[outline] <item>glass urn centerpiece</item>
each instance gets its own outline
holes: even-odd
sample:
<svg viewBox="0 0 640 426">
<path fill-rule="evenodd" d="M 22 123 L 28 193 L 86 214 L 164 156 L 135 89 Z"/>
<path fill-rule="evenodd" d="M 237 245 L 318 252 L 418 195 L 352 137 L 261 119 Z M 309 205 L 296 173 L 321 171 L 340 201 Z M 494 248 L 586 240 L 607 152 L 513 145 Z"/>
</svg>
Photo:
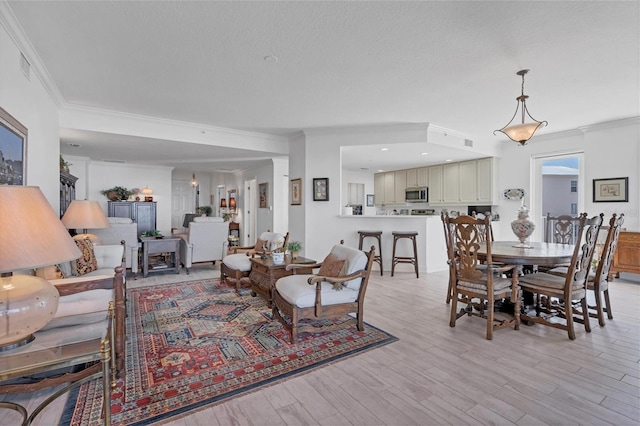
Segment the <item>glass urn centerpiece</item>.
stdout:
<svg viewBox="0 0 640 426">
<path fill-rule="evenodd" d="M 519 210 L 518 209 L 518 214 L 517 219 L 511 222 L 511 226 L 512 230 L 518 239 L 519 239 L 520 243 L 513 246 L 519 248 L 531 248 L 527 241 L 535 229 L 535 224 L 530 220 L 529 215 L 529 210 L 526 206 L 523 201 Z"/>
</svg>

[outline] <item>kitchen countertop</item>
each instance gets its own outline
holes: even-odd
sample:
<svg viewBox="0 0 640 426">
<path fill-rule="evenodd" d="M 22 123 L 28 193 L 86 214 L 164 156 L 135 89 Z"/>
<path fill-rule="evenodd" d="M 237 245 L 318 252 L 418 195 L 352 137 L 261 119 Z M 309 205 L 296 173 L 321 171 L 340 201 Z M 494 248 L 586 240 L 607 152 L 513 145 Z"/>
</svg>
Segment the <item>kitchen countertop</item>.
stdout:
<svg viewBox="0 0 640 426">
<path fill-rule="evenodd" d="M 374 218 L 379 219 L 415 219 L 436 218 L 440 219 L 440 215 L 338 215 L 338 217 L 343 218 L 357 218 L 364 219 L 362 218 L 370 219 Z"/>
</svg>

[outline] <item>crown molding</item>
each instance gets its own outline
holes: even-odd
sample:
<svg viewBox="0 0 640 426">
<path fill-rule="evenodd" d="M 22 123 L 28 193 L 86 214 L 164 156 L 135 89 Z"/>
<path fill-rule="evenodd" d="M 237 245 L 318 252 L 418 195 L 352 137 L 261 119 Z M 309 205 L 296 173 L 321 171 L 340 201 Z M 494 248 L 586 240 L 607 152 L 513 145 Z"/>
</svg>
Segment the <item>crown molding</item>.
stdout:
<svg viewBox="0 0 640 426">
<path fill-rule="evenodd" d="M 614 120 L 603 122 L 593 124 L 584 126 L 579 126 L 577 129 L 584 133 L 592 131 L 596 131 L 603 130 L 611 128 L 615 128 L 629 125 L 630 126 L 634 125 L 636 126 L 640 125 L 640 116 L 634 116 L 621 119 Z"/>
<path fill-rule="evenodd" d="M 0 23 L 5 29 L 17 48 L 25 57 L 29 63 L 33 72 L 58 108 L 62 108 L 66 103 L 62 95 L 36 50 L 28 38 L 13 12 L 5 0 L 0 0 Z"/>
</svg>

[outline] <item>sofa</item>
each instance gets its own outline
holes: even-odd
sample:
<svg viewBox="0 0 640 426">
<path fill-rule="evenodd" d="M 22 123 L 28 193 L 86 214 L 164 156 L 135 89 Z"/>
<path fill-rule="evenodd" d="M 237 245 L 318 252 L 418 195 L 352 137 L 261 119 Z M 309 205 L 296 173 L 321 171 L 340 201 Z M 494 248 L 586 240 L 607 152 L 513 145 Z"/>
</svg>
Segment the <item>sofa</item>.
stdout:
<svg viewBox="0 0 640 426">
<path fill-rule="evenodd" d="M 135 277 L 138 271 L 138 246 L 137 223 L 133 222 L 131 218 L 115 217 L 107 217 L 111 226 L 109 228 L 97 229 L 90 229 L 88 232 L 98 237 L 103 245 L 117 245 L 124 241 L 126 246 L 125 252 L 126 268 L 129 268 Z"/>
<path fill-rule="evenodd" d="M 186 233 L 182 234 L 175 234 L 181 238 L 180 245 L 180 260 L 188 273 L 193 263 L 204 262 L 213 262 L 220 261 L 226 253 L 228 240 L 229 230 L 228 223 L 224 221 L 221 217 L 212 217 L 203 216 L 196 217 L 190 223 Z"/>
</svg>

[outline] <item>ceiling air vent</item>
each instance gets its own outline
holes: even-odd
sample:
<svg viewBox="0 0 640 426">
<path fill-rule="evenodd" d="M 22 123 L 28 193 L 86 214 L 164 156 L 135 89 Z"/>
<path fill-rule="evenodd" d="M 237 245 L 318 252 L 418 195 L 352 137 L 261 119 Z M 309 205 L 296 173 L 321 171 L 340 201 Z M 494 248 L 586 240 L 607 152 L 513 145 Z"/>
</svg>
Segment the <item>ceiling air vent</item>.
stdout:
<svg viewBox="0 0 640 426">
<path fill-rule="evenodd" d="M 103 162 L 117 163 L 124 164 L 127 162 L 123 160 L 107 159 L 102 159 Z"/>
<path fill-rule="evenodd" d="M 24 54 L 21 53 L 20 62 L 20 66 L 22 71 L 26 78 L 30 81 L 30 72 L 31 68 L 30 64 L 24 55 Z"/>
<path fill-rule="evenodd" d="M 465 139 L 465 141 L 464 142 L 466 147 L 473 147 L 473 141 L 469 139 Z"/>
</svg>

